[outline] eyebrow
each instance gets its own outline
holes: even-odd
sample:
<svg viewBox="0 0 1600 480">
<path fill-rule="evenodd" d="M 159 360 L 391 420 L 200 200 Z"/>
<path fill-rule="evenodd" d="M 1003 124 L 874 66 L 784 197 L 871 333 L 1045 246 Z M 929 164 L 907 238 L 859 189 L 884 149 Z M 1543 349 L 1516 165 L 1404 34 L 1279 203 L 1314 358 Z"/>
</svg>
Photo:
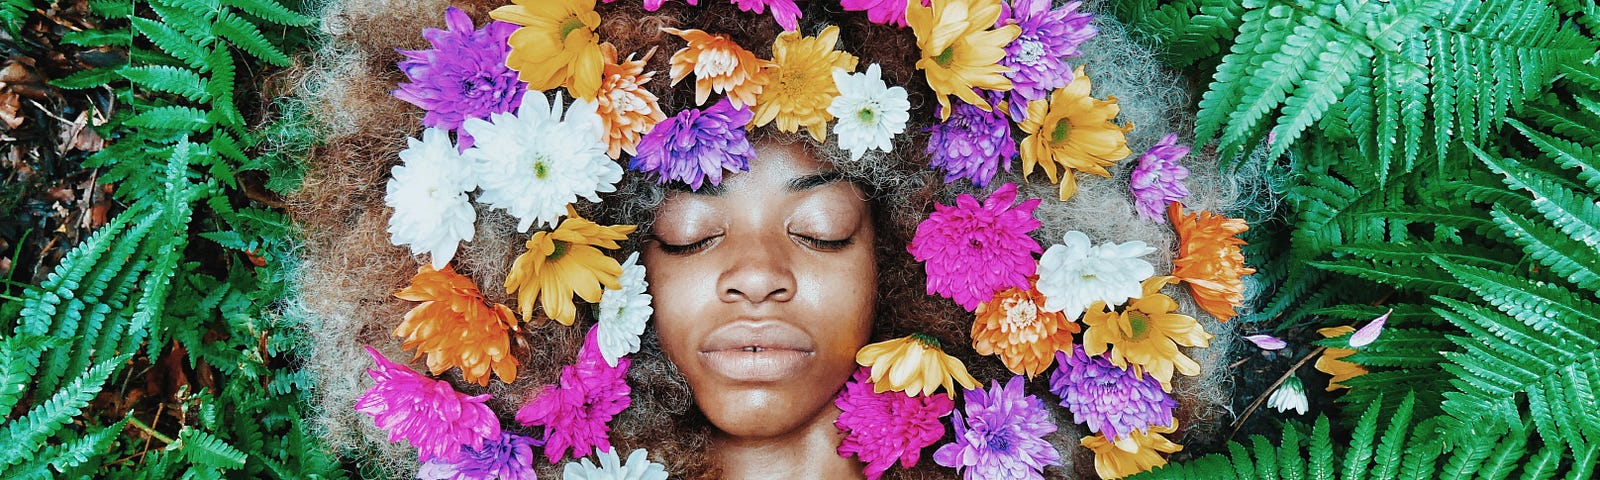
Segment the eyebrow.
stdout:
<svg viewBox="0 0 1600 480">
<path fill-rule="evenodd" d="M 666 189 L 674 191 L 679 191 L 699 195 L 703 195 L 715 197 L 721 197 L 725 192 L 725 187 L 720 184 L 713 184 L 709 182 L 704 183 L 697 189 L 692 189 L 688 184 L 678 181 L 675 181 L 666 183 Z"/>
<path fill-rule="evenodd" d="M 799 177 L 793 179 L 788 182 L 787 189 L 792 192 L 798 192 L 845 180 L 844 175 L 836 171 L 826 171 Z"/>
</svg>

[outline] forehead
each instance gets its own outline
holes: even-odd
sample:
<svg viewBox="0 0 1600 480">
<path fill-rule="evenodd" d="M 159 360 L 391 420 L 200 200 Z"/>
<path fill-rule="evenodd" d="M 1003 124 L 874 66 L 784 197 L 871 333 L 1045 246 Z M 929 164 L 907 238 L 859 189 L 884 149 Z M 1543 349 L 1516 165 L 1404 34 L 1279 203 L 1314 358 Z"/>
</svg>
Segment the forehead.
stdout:
<svg viewBox="0 0 1600 480">
<path fill-rule="evenodd" d="M 748 172 L 726 172 L 723 181 L 719 185 L 704 184 L 697 190 L 679 189 L 673 196 L 708 198 L 746 197 L 753 195 L 760 197 L 782 193 L 800 193 L 809 191 L 843 180 L 832 164 L 815 156 L 801 142 L 761 141 L 755 144 L 756 157 L 749 162 Z"/>
</svg>

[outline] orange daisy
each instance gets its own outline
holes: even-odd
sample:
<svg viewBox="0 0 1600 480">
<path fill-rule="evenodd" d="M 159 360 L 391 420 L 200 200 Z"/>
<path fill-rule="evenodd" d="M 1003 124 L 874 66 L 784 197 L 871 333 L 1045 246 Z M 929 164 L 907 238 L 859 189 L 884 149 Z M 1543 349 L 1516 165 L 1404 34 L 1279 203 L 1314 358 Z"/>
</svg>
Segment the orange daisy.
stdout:
<svg viewBox="0 0 1600 480">
<path fill-rule="evenodd" d="M 941 106 L 941 120 L 948 119 L 952 109 L 948 95 L 955 95 L 965 102 L 987 111 L 993 108 L 973 90 L 1010 91 L 1014 84 L 1003 75 L 1010 70 L 998 63 L 1006 56 L 1005 47 L 1021 34 L 1021 28 L 1015 24 L 993 29 L 1002 12 L 1000 0 L 934 0 L 929 7 L 916 2 L 908 2 L 905 21 L 912 29 L 922 54 L 915 68 L 921 69 Z"/>
<path fill-rule="evenodd" d="M 572 300 L 574 293 L 589 303 L 599 302 L 603 289 L 621 289 L 618 279 L 622 272 L 621 263 L 601 252 L 600 248 L 618 249 L 616 241 L 624 239 L 637 228 L 632 225 L 602 226 L 582 218 L 569 206 L 568 215 L 554 231 L 535 233 L 526 243 L 527 252 L 517 257 L 505 281 L 506 293 L 516 293 L 522 317 L 531 319 L 535 300 L 539 301 L 547 317 L 569 326 L 575 322 L 576 308 Z"/>
<path fill-rule="evenodd" d="M 505 65 L 517 71 L 521 80 L 528 83 L 528 89 L 542 91 L 564 86 L 572 96 L 586 100 L 594 100 L 600 85 L 604 59 L 594 30 L 600 25 L 600 16 L 594 10 L 595 0 L 513 0 L 514 4 L 497 8 L 489 13 L 493 19 L 522 25 L 507 39 L 511 49 Z"/>
<path fill-rule="evenodd" d="M 416 356 L 427 356 L 426 362 L 431 373 L 437 375 L 454 367 L 460 367 L 465 380 L 487 386 L 491 371 L 505 383 L 515 382 L 518 362 L 510 355 L 509 332 L 518 331 L 517 320 L 513 312 L 503 304 L 487 305 L 479 289 L 470 279 L 457 273 L 448 265 L 442 270 L 436 270 L 429 264 L 422 264 L 409 286 L 394 295 L 398 298 L 422 303 L 408 312 L 393 334 L 404 339 L 402 349 L 417 349 Z"/>
<path fill-rule="evenodd" d="M 1200 307 L 1220 320 L 1226 322 L 1236 315 L 1236 310 L 1243 302 L 1243 276 L 1254 273 L 1255 269 L 1246 266 L 1240 246 L 1247 244 L 1236 236 L 1248 230 L 1245 220 L 1225 217 L 1204 211 L 1197 214 L 1183 215 L 1181 203 L 1173 202 L 1168 207 L 1170 217 L 1180 238 L 1180 247 L 1173 274 L 1187 283 Z"/>
<path fill-rule="evenodd" d="M 1030 288 L 1025 291 L 1013 287 L 999 293 L 992 299 L 979 305 L 975 310 L 976 318 L 972 331 L 974 349 L 981 355 L 997 354 L 1012 373 L 1026 374 L 1030 379 L 1050 367 L 1054 363 L 1056 351 L 1072 351 L 1073 334 L 1080 332 L 1080 326 L 1060 312 L 1049 312 L 1042 310 L 1046 298 L 1034 286 L 1038 279 L 1036 275 L 1029 278 Z"/>
<path fill-rule="evenodd" d="M 1131 123 L 1120 127 L 1111 121 L 1121 111 L 1114 96 L 1108 96 L 1106 101 L 1090 97 L 1091 81 L 1081 66 L 1076 69 L 1072 83 L 1051 93 L 1048 100 L 1034 100 L 1027 105 L 1026 118 L 1019 126 L 1027 135 L 1021 143 L 1020 152 L 1024 177 L 1030 175 L 1036 165 L 1041 166 L 1052 183 L 1058 183 L 1058 165 L 1062 171 L 1059 175 L 1059 199 L 1066 200 L 1076 193 L 1075 170 L 1110 178 L 1106 167 L 1126 158 L 1132 153 L 1126 144 L 1126 132 L 1134 128 Z"/>
<path fill-rule="evenodd" d="M 778 35 L 774 42 L 773 55 L 775 79 L 757 97 L 752 124 L 759 127 L 776 120 L 779 130 L 794 133 L 803 125 L 816 141 L 821 142 L 826 138 L 827 122 L 835 118 L 825 110 L 840 93 L 832 78 L 832 72 L 839 68 L 852 73 L 857 66 L 858 58 L 846 52 L 835 50 L 840 32 L 837 26 L 828 26 L 815 37 L 805 37 L 792 30 Z"/>
<path fill-rule="evenodd" d="M 1341 383 L 1369 372 L 1361 366 L 1341 359 L 1357 352 L 1352 349 L 1328 347 L 1314 365 L 1317 370 L 1332 375 L 1326 390 L 1331 391 L 1342 388 L 1350 387 Z M 1334 338 L 1349 334 L 1357 330 L 1350 326 L 1321 328 L 1316 332 L 1326 338 Z"/>
<path fill-rule="evenodd" d="M 772 62 L 760 59 L 725 35 L 708 33 L 697 29 L 685 30 L 662 28 L 664 32 L 678 36 L 688 42 L 687 46 L 674 53 L 670 60 L 672 84 L 676 84 L 692 72 L 696 78 L 696 105 L 703 105 L 712 93 L 725 93 L 735 108 L 743 108 L 756 103 L 756 97 L 771 80 L 770 68 L 776 65 Z"/>
<path fill-rule="evenodd" d="M 642 86 L 651 81 L 655 72 L 643 73 L 646 62 L 654 53 L 653 49 L 636 61 L 631 54 L 627 61 L 619 63 L 617 50 L 608 42 L 601 45 L 605 61 L 602 80 L 597 97 L 598 104 L 597 113 L 601 117 L 608 135 L 607 142 L 607 155 L 616 160 L 624 150 L 631 155 L 637 154 L 635 149 L 640 140 L 640 135 L 648 132 L 652 127 L 666 118 L 659 106 L 658 98 Z"/>
<path fill-rule="evenodd" d="M 1083 336 L 1083 345 L 1087 354 L 1096 355 L 1109 351 L 1108 360 L 1120 367 L 1131 367 L 1137 375 L 1151 374 L 1161 383 L 1164 390 L 1171 392 L 1171 377 L 1175 371 L 1189 377 L 1200 374 L 1200 365 L 1178 350 L 1178 346 L 1206 347 L 1213 337 L 1192 317 L 1175 312 L 1179 305 L 1172 298 L 1160 292 L 1161 288 L 1178 280 L 1170 276 L 1155 276 L 1142 282 L 1143 297 L 1131 300 L 1127 308 L 1119 313 L 1098 300 L 1084 313 L 1083 322 L 1088 327 Z"/>
</svg>

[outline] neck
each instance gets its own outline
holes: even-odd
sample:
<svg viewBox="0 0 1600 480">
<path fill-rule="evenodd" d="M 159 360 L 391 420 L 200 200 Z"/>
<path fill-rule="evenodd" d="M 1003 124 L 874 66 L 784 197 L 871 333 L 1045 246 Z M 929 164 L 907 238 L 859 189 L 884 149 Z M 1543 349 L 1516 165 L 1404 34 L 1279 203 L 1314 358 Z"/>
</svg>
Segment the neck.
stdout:
<svg viewBox="0 0 1600 480">
<path fill-rule="evenodd" d="M 713 449 L 723 469 L 723 478 L 756 479 L 829 478 L 836 479 L 863 478 L 863 466 L 857 459 L 840 457 L 836 451 L 844 436 L 833 424 L 840 412 L 830 406 L 817 419 L 790 432 L 776 437 L 750 438 L 718 434 Z"/>
</svg>

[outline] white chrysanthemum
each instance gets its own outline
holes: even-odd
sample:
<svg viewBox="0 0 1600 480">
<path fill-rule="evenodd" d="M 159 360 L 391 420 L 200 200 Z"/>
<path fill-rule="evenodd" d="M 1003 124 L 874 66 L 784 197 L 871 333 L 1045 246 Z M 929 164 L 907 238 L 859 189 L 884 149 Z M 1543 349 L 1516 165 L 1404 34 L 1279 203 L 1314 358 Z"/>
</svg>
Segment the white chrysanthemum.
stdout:
<svg viewBox="0 0 1600 480">
<path fill-rule="evenodd" d="M 446 131 L 438 128 L 428 128 L 423 133 L 421 141 L 408 137 L 408 147 L 398 154 L 404 164 L 392 168 L 392 177 L 386 185 L 385 204 L 394 209 L 388 228 L 393 245 L 409 245 L 413 254 L 429 253 L 434 269 L 443 269 L 453 258 L 461 241 L 471 241 L 474 234 L 475 211 L 467 194 L 475 188 L 470 163 L 462 157 Z"/>
<path fill-rule="evenodd" d="M 622 175 L 622 167 L 606 155 L 605 131 L 595 102 L 576 100 L 566 112 L 566 119 L 562 119 L 562 97 L 558 93 L 552 105 L 541 93 L 528 92 L 514 115 L 509 113 L 492 114 L 489 121 L 468 118 L 462 127 L 475 138 L 475 145 L 462 155 L 472 161 L 480 192 L 476 200 L 490 206 L 504 209 L 518 219 L 518 232 L 526 232 L 536 221 L 542 227 L 552 226 L 566 212 L 566 207 L 580 196 L 592 202 L 600 202 L 597 193 L 612 192 Z"/>
<path fill-rule="evenodd" d="M 609 452 L 598 452 L 599 466 L 595 466 L 588 458 L 580 459 L 582 463 L 570 462 L 563 467 L 562 480 L 666 480 L 668 475 L 663 465 L 648 461 L 646 449 L 636 449 L 631 452 L 624 465 L 614 449 Z"/>
<path fill-rule="evenodd" d="M 597 308 L 598 327 L 597 338 L 602 356 L 610 366 L 615 367 L 621 357 L 638 351 L 640 347 L 640 338 L 653 311 L 651 304 L 652 296 L 646 292 L 648 284 L 645 280 L 645 267 L 637 263 L 639 254 L 634 251 L 622 264 L 622 273 L 619 278 L 620 289 L 605 289 Z"/>
<path fill-rule="evenodd" d="M 1305 414 L 1309 409 L 1307 396 L 1303 384 L 1297 377 L 1292 376 L 1268 397 L 1268 406 L 1283 414 L 1292 408 L 1299 414 Z"/>
<path fill-rule="evenodd" d="M 909 117 L 909 103 L 906 90 L 900 86 L 888 87 L 881 78 L 879 65 L 871 64 L 865 73 L 851 74 L 837 68 L 831 73 L 841 95 L 834 98 L 827 111 L 837 119 L 835 129 L 840 147 L 850 151 L 853 159 L 858 159 L 869 149 L 876 148 L 885 152 L 891 152 L 893 137 L 904 130 Z"/>
<path fill-rule="evenodd" d="M 1087 235 L 1078 231 L 1069 231 L 1064 236 L 1063 244 L 1054 245 L 1045 251 L 1039 260 L 1037 289 L 1046 297 L 1044 309 L 1051 312 L 1065 312 L 1070 318 L 1077 318 L 1095 301 L 1103 301 L 1109 306 L 1114 307 L 1142 294 L 1141 282 L 1155 274 L 1153 265 L 1139 257 L 1156 251 L 1141 241 L 1132 241 L 1120 244 L 1112 243 L 1092 246 Z"/>
</svg>

